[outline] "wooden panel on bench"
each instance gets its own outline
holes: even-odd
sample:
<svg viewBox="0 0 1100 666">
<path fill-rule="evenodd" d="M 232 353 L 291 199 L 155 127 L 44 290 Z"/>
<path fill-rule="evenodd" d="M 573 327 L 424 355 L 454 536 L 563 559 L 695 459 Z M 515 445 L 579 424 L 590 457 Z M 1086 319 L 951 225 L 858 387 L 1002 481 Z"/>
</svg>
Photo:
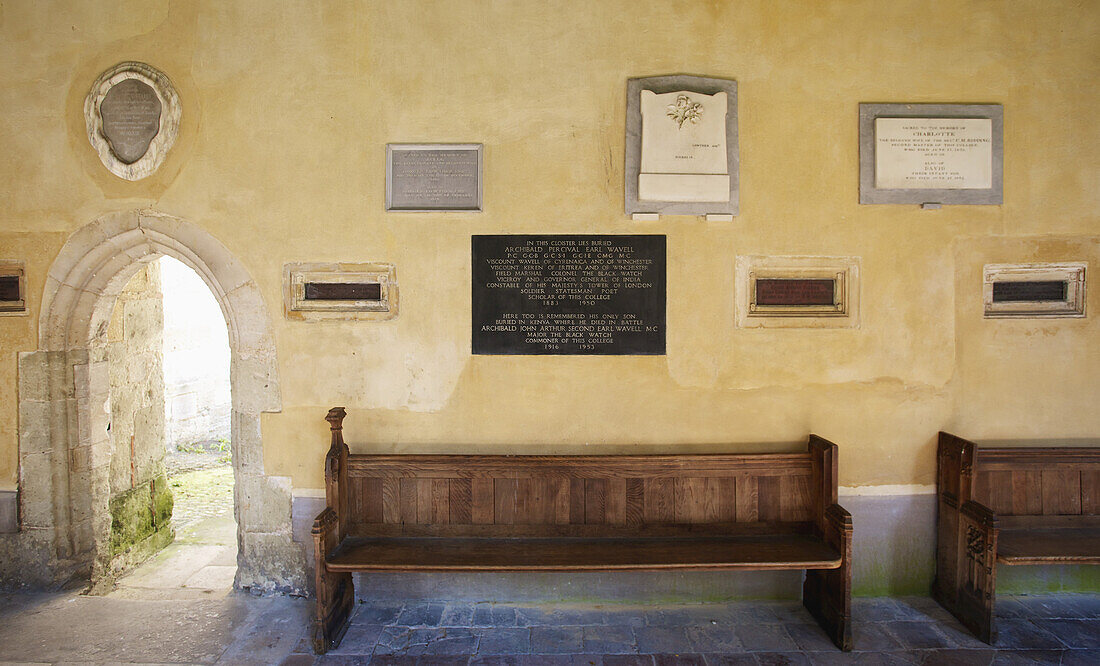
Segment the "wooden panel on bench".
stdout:
<svg viewBox="0 0 1100 666">
<path fill-rule="evenodd" d="M 387 570 L 436 571 L 540 571 L 656 569 L 835 569 L 842 565 L 841 554 L 814 536 L 793 534 L 782 536 L 676 537 L 652 538 L 390 538 L 348 538 L 328 560 L 329 569 L 335 571 Z"/>
<path fill-rule="evenodd" d="M 999 516 L 1028 515 L 1079 515 L 1100 514 L 1100 453 L 1095 449 L 1065 447 L 1051 448 L 976 448 L 974 500 L 988 507 Z"/>
<path fill-rule="evenodd" d="M 526 524 L 589 525 L 596 524 L 638 526 L 654 524 L 748 522 L 766 521 L 803 522 L 812 520 L 811 465 L 809 453 L 789 454 L 664 456 L 422 456 L 350 455 L 348 461 L 349 496 L 355 504 L 349 507 L 349 533 L 358 535 L 365 526 L 377 523 L 434 525 L 475 524 L 522 525 Z"/>
</svg>

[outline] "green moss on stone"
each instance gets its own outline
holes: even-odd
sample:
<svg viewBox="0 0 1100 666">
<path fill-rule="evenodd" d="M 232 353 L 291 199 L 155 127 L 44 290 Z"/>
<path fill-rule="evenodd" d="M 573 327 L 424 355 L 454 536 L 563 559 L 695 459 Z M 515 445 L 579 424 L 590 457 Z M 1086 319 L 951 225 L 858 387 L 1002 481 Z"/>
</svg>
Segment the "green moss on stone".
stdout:
<svg viewBox="0 0 1100 666">
<path fill-rule="evenodd" d="M 143 484 L 112 497 L 110 501 L 110 511 L 112 520 L 111 539 L 111 551 L 113 556 L 123 552 L 159 531 L 169 529 L 173 505 L 173 499 L 166 475 L 161 474 L 148 483 Z"/>
<path fill-rule="evenodd" d="M 1034 594 L 1058 592 L 1100 593 L 1100 567 L 1085 565 L 1051 565 L 1049 566 L 998 566 L 997 571 L 996 590 L 997 594 Z"/>
</svg>

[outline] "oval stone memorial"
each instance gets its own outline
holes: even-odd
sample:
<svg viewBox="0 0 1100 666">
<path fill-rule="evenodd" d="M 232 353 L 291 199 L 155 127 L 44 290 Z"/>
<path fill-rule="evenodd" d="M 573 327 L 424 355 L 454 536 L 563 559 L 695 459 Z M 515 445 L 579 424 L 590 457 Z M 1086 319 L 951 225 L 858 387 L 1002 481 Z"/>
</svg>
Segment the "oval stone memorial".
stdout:
<svg viewBox="0 0 1100 666">
<path fill-rule="evenodd" d="M 124 79 L 109 89 L 101 104 L 102 132 L 116 157 L 125 164 L 132 164 L 145 155 L 160 129 L 161 103 L 154 89 L 138 79 Z"/>
</svg>

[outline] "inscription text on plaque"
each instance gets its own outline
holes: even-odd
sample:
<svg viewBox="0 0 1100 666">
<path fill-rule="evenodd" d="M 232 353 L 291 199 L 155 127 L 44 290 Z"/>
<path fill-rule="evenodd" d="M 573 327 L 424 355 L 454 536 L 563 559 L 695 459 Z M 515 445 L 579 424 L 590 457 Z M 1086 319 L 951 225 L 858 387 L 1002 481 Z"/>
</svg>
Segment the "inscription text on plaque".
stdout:
<svg viewBox="0 0 1100 666">
<path fill-rule="evenodd" d="M 666 294 L 666 236 L 658 235 L 475 235 L 472 239 L 472 352 L 476 354 L 577 355 L 661 355 L 665 354 Z"/>
<path fill-rule="evenodd" d="M 880 117 L 875 119 L 875 187 L 885 189 L 987 189 L 992 187 L 992 121 L 987 118 L 904 118 Z"/>
<path fill-rule="evenodd" d="M 162 106 L 154 88 L 139 79 L 124 79 L 109 89 L 101 104 L 102 131 L 116 157 L 124 164 L 132 164 L 145 155 L 152 141 L 159 131 Z"/>
<path fill-rule="evenodd" d="M 480 144 L 389 144 L 387 148 L 387 178 L 386 209 L 392 211 L 421 212 L 459 211 L 480 211 L 482 206 L 482 148 Z"/>
</svg>

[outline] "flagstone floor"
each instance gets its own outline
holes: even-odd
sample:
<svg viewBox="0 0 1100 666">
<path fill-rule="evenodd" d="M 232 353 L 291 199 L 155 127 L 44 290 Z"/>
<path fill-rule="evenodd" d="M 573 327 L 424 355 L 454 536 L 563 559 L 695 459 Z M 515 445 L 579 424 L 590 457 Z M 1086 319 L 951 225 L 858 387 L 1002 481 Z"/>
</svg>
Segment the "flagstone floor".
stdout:
<svg viewBox="0 0 1100 666">
<path fill-rule="evenodd" d="M 520 604 L 420 601 L 358 605 L 350 628 L 339 648 L 320 658 L 310 652 L 307 627 L 311 606 L 309 599 L 281 597 L 259 598 L 234 592 L 197 598 L 194 588 L 162 589 L 142 596 L 134 585 L 123 595 L 85 596 L 74 593 L 0 594 L 0 664 L 451 664 L 552 665 L 779 664 L 1100 664 L 1100 595 L 1067 594 L 998 598 L 999 642 L 992 647 L 976 640 L 928 597 L 855 599 L 855 651 L 839 653 L 798 602 L 750 602 L 653 606 Z"/>
</svg>

